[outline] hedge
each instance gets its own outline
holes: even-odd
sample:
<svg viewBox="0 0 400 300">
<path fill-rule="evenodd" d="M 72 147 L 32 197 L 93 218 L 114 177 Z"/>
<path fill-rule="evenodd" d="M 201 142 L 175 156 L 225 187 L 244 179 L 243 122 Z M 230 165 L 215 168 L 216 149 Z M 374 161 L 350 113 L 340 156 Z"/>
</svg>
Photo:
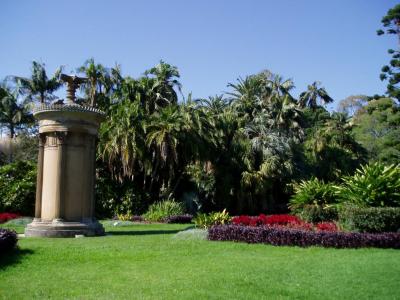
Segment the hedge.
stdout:
<svg viewBox="0 0 400 300">
<path fill-rule="evenodd" d="M 346 206 L 339 210 L 339 222 L 343 228 L 347 230 L 361 232 L 379 233 L 380 232 L 397 232 L 400 228 L 400 207 L 372 207 L 366 208 L 350 206 Z"/>
<path fill-rule="evenodd" d="M 366 247 L 391 248 L 400 249 L 400 233 L 386 233 L 380 234 L 358 233 L 332 232 L 322 232 L 307 231 L 270 227 L 266 226 L 260 227 L 255 227 L 236 225 L 218 225 L 210 228 L 208 234 L 209 240 L 218 241 L 230 241 L 252 243 L 260 243 L 269 244 L 277 246 L 298 246 L 303 247 L 316 246 L 340 248 L 355 248 Z"/>
<path fill-rule="evenodd" d="M 316 223 L 317 222 L 323 222 L 337 220 L 338 218 L 338 212 L 335 206 L 327 207 L 323 207 L 319 205 L 306 205 L 300 210 L 295 214 L 300 217 L 302 219 L 308 222 Z"/>
</svg>

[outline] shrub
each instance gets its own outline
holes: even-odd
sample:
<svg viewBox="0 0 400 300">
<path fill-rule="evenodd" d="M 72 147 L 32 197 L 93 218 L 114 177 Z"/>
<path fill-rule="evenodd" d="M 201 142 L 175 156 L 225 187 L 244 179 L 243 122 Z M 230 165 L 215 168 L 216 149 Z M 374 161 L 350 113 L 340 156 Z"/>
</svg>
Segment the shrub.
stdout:
<svg viewBox="0 0 400 300">
<path fill-rule="evenodd" d="M 194 220 L 196 227 L 198 227 L 206 229 L 214 225 L 217 225 L 224 224 L 228 223 L 231 219 L 231 218 L 225 208 L 222 212 L 213 212 L 209 214 L 198 214 Z"/>
<path fill-rule="evenodd" d="M 33 215 L 34 209 L 36 178 L 36 164 L 28 161 L 17 161 L 0 167 L 0 211 L 6 211 L 18 213 L 25 215 Z"/>
<path fill-rule="evenodd" d="M 175 215 L 169 216 L 163 220 L 166 223 L 173 223 L 182 224 L 191 223 L 193 218 L 193 216 L 189 214 L 185 214 L 183 215 Z"/>
<path fill-rule="evenodd" d="M 357 170 L 353 176 L 343 178 L 343 184 L 337 187 L 337 194 L 343 202 L 349 202 L 359 206 L 370 207 L 396 207 L 400 206 L 400 166 L 393 165 L 387 166 L 377 162 L 377 163 L 364 166 Z"/>
<path fill-rule="evenodd" d="M 338 203 L 338 198 L 335 192 L 335 186 L 330 183 L 324 183 L 324 181 L 313 178 L 305 182 L 304 180 L 294 186 L 294 190 L 295 194 L 291 197 L 290 201 L 289 206 L 292 212 L 298 213 L 302 211 L 306 206 L 318 206 L 323 208 L 332 206 Z"/>
<path fill-rule="evenodd" d="M 298 211 L 296 215 L 298 216 L 305 221 L 315 223 L 320 222 L 337 220 L 338 218 L 338 210 L 337 206 L 326 206 L 324 207 L 320 205 L 307 205 L 302 208 L 302 209 Z"/>
<path fill-rule="evenodd" d="M 4 229 L 0 228 L 0 255 L 15 248 L 17 243 L 17 235 L 15 231 L 7 229 Z"/>
<path fill-rule="evenodd" d="M 144 216 L 145 220 L 150 221 L 157 222 L 161 222 L 161 221 L 169 216 L 176 215 L 180 215 L 184 214 L 184 207 L 182 203 L 179 203 L 172 200 L 168 200 L 160 202 L 153 203 L 155 204 L 150 205 L 149 209 Z"/>
<path fill-rule="evenodd" d="M 387 207 L 383 208 L 374 207 L 366 208 L 351 206 L 345 206 L 339 210 L 339 222 L 343 228 L 351 231 L 364 232 L 397 232 L 400 228 L 400 207 L 393 208 Z"/>
<path fill-rule="evenodd" d="M 4 223 L 10 220 L 15 219 L 20 217 L 20 215 L 19 214 L 11 213 L 0 213 L 0 223 Z"/>
<path fill-rule="evenodd" d="M 400 233 L 385 233 L 381 234 L 359 233 L 329 232 L 319 232 L 296 230 L 278 227 L 269 227 L 267 226 L 257 227 L 234 225 L 218 225 L 211 227 L 208 231 L 208 236 L 209 240 L 220 241 L 229 241 L 253 243 L 263 243 L 278 246 L 298 246 L 302 247 L 317 246 L 341 248 L 375 247 L 379 248 L 393 248 L 400 249 Z"/>
</svg>

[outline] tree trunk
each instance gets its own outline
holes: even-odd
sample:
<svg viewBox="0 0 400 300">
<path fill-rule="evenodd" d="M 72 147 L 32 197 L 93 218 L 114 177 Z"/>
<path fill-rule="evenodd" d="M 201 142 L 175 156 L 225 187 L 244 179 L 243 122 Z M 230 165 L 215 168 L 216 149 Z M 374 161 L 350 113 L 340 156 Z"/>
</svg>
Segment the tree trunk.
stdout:
<svg viewBox="0 0 400 300">
<path fill-rule="evenodd" d="M 11 122 L 9 125 L 10 136 L 9 155 L 9 162 L 11 163 L 13 159 L 13 141 L 15 134 L 15 129 L 13 124 Z"/>
</svg>

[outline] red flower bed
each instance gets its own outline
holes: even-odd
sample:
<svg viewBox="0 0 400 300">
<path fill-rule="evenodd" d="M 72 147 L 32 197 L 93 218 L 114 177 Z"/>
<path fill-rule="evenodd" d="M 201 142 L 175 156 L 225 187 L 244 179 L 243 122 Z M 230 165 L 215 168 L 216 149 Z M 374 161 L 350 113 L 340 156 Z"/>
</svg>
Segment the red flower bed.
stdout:
<svg viewBox="0 0 400 300">
<path fill-rule="evenodd" d="M 339 231 L 335 223 L 330 222 L 326 222 L 318 223 L 314 228 L 313 224 L 305 222 L 296 216 L 283 214 L 279 215 L 267 215 L 261 214 L 258 216 L 249 216 L 245 215 L 234 217 L 232 219 L 232 224 L 236 225 L 251 226 L 264 226 L 286 228 L 301 230 L 310 231 L 316 231 L 335 232 Z"/>
<path fill-rule="evenodd" d="M 293 225 L 295 224 L 300 225 L 305 222 L 295 216 L 282 214 L 283 215 L 271 215 L 267 216 L 263 214 L 258 215 L 260 216 L 248 216 L 244 215 L 235 217 L 232 218 L 232 223 L 237 225 L 254 226 L 268 225 L 272 226 L 279 225 L 289 225 L 287 224 Z"/>
<path fill-rule="evenodd" d="M 316 230 L 318 231 L 333 232 L 337 232 L 339 231 L 337 225 L 335 223 L 331 222 L 321 222 L 316 225 Z"/>
<path fill-rule="evenodd" d="M 12 219 L 15 219 L 20 217 L 20 215 L 19 214 L 11 213 L 0 213 L 0 223 L 4 223 Z"/>
</svg>

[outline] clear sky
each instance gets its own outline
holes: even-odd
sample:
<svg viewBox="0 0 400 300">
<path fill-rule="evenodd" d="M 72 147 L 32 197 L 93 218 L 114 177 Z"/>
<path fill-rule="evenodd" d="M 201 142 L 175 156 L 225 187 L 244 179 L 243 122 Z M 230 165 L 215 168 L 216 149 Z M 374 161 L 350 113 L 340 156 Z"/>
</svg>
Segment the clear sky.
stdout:
<svg viewBox="0 0 400 300">
<path fill-rule="evenodd" d="M 90 57 L 107 66 L 112 66 L 116 61 L 122 65 L 123 74 L 137 77 L 161 59 L 179 68 L 185 95 L 192 90 L 194 98 L 218 94 L 227 90 L 226 83 L 235 81 L 237 77 L 257 73 L 265 68 L 294 80 L 296 86 L 295 95 L 306 89 L 306 85 L 316 80 L 321 81 L 333 98 L 339 100 L 353 94 L 382 94 L 386 85 L 379 80 L 380 68 L 390 60 L 387 49 L 397 47 L 395 37 L 377 36 L 376 31 L 381 25 L 380 21 L 383 15 L 398 2 L 389 0 L 275 0 L 245 1 L 225 0 L 113 1 L 92 0 L 48 1 L 36 1 L 1 0 L 0 5 L 0 79 L 8 75 L 29 76 L 31 60 L 39 60 L 46 64 L 48 72 L 52 73 L 59 65 L 66 65 L 68 71 L 73 70 Z"/>
</svg>

